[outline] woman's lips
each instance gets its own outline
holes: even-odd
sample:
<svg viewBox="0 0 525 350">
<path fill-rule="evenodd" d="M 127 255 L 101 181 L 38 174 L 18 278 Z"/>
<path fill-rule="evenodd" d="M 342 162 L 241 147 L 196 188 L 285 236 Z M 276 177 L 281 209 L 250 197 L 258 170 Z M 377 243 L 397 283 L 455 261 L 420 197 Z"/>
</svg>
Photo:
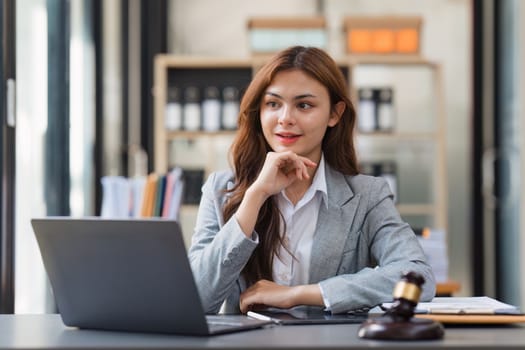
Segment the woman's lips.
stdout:
<svg viewBox="0 0 525 350">
<path fill-rule="evenodd" d="M 281 133 L 277 133 L 276 136 L 278 140 L 281 144 L 288 145 L 295 143 L 300 137 L 302 135 L 295 134 Z"/>
</svg>

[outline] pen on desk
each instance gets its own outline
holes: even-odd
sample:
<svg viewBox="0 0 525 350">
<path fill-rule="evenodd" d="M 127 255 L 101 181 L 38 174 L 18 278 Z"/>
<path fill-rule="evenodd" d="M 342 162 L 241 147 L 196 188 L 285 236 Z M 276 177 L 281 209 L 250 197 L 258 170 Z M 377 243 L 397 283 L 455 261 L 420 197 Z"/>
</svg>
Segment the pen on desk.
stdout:
<svg viewBox="0 0 525 350">
<path fill-rule="evenodd" d="M 247 314 L 247 316 L 257 320 L 268 321 L 272 322 L 276 324 L 280 324 L 280 321 L 278 320 L 265 315 L 260 314 L 252 311 L 248 311 Z"/>
</svg>

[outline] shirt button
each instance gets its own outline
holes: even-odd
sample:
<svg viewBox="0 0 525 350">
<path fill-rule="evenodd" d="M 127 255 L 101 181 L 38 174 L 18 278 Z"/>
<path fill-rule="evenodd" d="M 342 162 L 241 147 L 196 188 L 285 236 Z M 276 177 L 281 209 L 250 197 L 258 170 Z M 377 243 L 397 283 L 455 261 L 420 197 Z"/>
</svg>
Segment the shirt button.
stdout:
<svg viewBox="0 0 525 350">
<path fill-rule="evenodd" d="M 287 282 L 290 281 L 290 275 L 286 274 L 283 274 L 283 275 L 282 279 Z"/>
</svg>

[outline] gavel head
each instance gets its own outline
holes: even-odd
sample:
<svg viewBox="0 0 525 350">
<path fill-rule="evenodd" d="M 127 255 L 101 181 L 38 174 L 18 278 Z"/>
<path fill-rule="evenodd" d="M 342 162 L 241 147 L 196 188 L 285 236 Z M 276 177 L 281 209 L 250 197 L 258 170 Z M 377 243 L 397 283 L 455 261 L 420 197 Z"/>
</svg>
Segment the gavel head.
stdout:
<svg viewBox="0 0 525 350">
<path fill-rule="evenodd" d="M 402 276 L 401 280 L 397 283 L 393 291 L 394 302 L 388 313 L 394 320 L 408 320 L 413 317 L 415 308 L 418 304 L 421 293 L 421 287 L 425 281 L 422 275 L 415 272 L 408 272 Z"/>
</svg>

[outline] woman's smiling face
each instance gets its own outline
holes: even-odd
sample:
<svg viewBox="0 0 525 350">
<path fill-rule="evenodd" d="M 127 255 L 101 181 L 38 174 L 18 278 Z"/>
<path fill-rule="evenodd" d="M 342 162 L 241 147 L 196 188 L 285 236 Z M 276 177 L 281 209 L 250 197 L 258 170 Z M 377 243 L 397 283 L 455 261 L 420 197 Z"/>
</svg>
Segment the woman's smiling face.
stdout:
<svg viewBox="0 0 525 350">
<path fill-rule="evenodd" d="M 261 124 L 264 136 L 270 146 L 275 152 L 292 151 L 297 154 L 306 157 L 315 162 L 319 162 L 322 150 L 322 141 L 327 128 L 336 125 L 339 120 L 340 113 L 336 113 L 331 107 L 331 101 L 326 87 L 316 80 L 298 69 L 293 69 L 279 72 L 265 91 L 261 102 L 260 115 Z"/>
</svg>

